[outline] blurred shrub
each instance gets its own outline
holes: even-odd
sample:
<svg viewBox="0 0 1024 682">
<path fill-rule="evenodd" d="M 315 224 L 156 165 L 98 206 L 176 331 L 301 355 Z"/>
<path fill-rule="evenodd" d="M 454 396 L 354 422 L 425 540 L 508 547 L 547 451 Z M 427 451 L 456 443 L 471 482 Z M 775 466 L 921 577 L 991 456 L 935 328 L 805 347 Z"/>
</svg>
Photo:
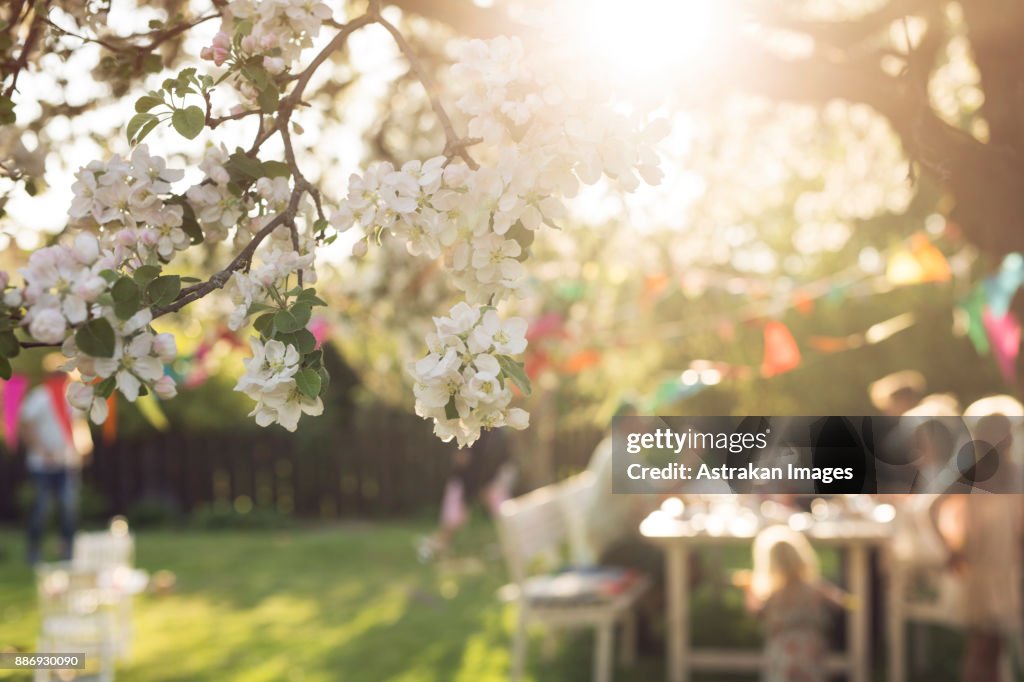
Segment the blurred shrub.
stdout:
<svg viewBox="0 0 1024 682">
<path fill-rule="evenodd" d="M 200 530 L 274 530 L 294 527 L 295 519 L 292 515 L 281 512 L 272 508 L 260 507 L 255 507 L 244 512 L 240 512 L 233 507 L 225 505 L 213 505 L 203 507 L 193 512 L 189 520 L 190 526 Z"/>
<path fill-rule="evenodd" d="M 132 528 L 163 528 L 182 524 L 185 518 L 179 503 L 172 497 L 165 495 L 152 494 L 144 496 L 128 508 L 126 515 Z"/>
</svg>

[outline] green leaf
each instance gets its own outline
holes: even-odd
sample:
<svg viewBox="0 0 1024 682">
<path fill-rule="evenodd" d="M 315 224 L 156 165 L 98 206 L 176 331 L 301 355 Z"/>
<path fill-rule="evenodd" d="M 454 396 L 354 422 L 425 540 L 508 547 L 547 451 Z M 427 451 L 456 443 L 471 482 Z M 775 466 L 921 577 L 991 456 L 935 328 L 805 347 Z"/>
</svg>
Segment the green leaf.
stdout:
<svg viewBox="0 0 1024 682">
<path fill-rule="evenodd" d="M 295 347 L 301 354 L 305 355 L 312 352 L 316 346 L 316 340 L 314 335 L 308 330 L 304 328 L 292 333 L 278 333 L 273 336 L 282 342 Z"/>
<path fill-rule="evenodd" d="M 258 158 L 251 157 L 240 151 L 236 151 L 230 155 L 229 159 L 225 164 L 225 169 L 235 178 L 246 180 L 256 179 L 263 175 L 263 165 Z"/>
<path fill-rule="evenodd" d="M 0 124 L 8 125 L 16 123 L 16 113 L 14 109 L 15 106 L 12 98 L 5 96 L 0 96 Z"/>
<path fill-rule="evenodd" d="M 304 329 L 310 318 L 311 314 L 311 308 L 310 304 L 304 303 L 297 303 L 287 310 L 282 310 L 277 313 L 274 318 L 275 328 L 279 331 L 285 333 L 292 333 Z"/>
<path fill-rule="evenodd" d="M 145 95 L 136 100 L 135 111 L 139 113 L 144 113 L 155 107 L 163 104 L 164 100 L 160 97 L 152 95 Z"/>
<path fill-rule="evenodd" d="M 204 235 L 191 204 L 183 198 L 179 203 L 183 207 L 182 228 L 190 238 L 193 246 L 204 241 Z"/>
<path fill-rule="evenodd" d="M 163 68 L 163 64 L 161 56 L 155 53 L 150 53 L 143 58 L 142 65 L 143 71 L 147 73 L 159 73 Z"/>
<path fill-rule="evenodd" d="M 255 319 L 253 323 L 254 328 L 264 337 L 269 337 L 273 336 L 274 328 L 274 313 L 266 313 Z"/>
<path fill-rule="evenodd" d="M 158 123 L 158 119 L 154 114 L 148 113 L 138 113 L 131 118 L 127 124 L 126 133 L 128 142 L 133 145 L 139 143 L 153 128 Z"/>
<path fill-rule="evenodd" d="M 257 101 L 262 111 L 268 113 L 272 113 L 276 111 L 280 100 L 280 93 L 275 85 L 271 84 L 259 91 Z"/>
<path fill-rule="evenodd" d="M 140 294 L 138 285 L 131 277 L 123 276 L 115 283 L 111 289 L 111 293 L 115 302 L 124 301 L 138 298 Z"/>
<path fill-rule="evenodd" d="M 146 286 L 146 294 L 152 306 L 163 306 L 172 303 L 180 292 L 181 286 L 180 277 L 177 275 L 164 275 L 156 278 Z"/>
<path fill-rule="evenodd" d="M 109 322 L 103 318 L 96 318 L 79 327 L 75 335 L 76 344 L 81 351 L 93 357 L 108 358 L 113 357 L 115 346 L 115 334 Z"/>
<path fill-rule="evenodd" d="M 516 361 L 510 357 L 505 355 L 498 355 L 496 356 L 504 376 L 511 380 L 525 396 L 531 394 L 531 383 L 525 371 L 523 363 Z"/>
<path fill-rule="evenodd" d="M 262 173 L 268 177 L 282 177 L 286 178 L 290 177 L 291 173 L 290 169 L 286 163 L 280 161 L 271 160 L 262 162 Z"/>
<path fill-rule="evenodd" d="M 132 317 L 139 309 L 141 305 L 139 285 L 131 278 L 126 276 L 118 280 L 111 289 L 111 295 L 115 302 L 114 309 L 115 315 L 122 320 L 126 320 Z"/>
<path fill-rule="evenodd" d="M 141 288 L 145 288 L 148 284 L 160 274 L 161 270 L 160 266 L 150 265 L 142 265 L 133 272 L 133 278 L 138 286 Z"/>
<path fill-rule="evenodd" d="M 15 357 L 20 353 L 21 347 L 16 336 L 13 331 L 7 331 L 0 334 L 0 356 L 7 358 L 11 358 Z"/>
<path fill-rule="evenodd" d="M 326 368 L 322 366 L 316 369 L 321 378 L 321 395 L 325 394 L 329 386 L 330 382 L 330 375 Z"/>
<path fill-rule="evenodd" d="M 323 353 L 322 349 L 317 349 L 306 355 L 304 361 L 307 366 L 315 369 L 321 367 Z"/>
<path fill-rule="evenodd" d="M 10 361 L 6 358 L 0 358 L 0 378 L 7 380 L 11 378 L 12 374 L 12 367 Z"/>
<path fill-rule="evenodd" d="M 175 110 L 172 116 L 172 125 L 177 132 L 188 139 L 193 139 L 198 136 L 205 126 L 205 115 L 202 109 L 198 106 L 192 105 L 183 109 Z"/>
<path fill-rule="evenodd" d="M 297 303 L 309 304 L 311 306 L 325 306 L 328 304 L 318 297 L 314 288 L 303 289 L 297 296 Z"/>
<path fill-rule="evenodd" d="M 306 368 L 299 371 L 295 376 L 296 385 L 301 393 L 310 398 L 316 398 L 320 393 L 322 381 L 320 376 L 314 369 Z"/>
<path fill-rule="evenodd" d="M 110 269 L 105 269 L 99 272 L 99 274 L 103 279 L 109 283 L 114 283 L 119 279 L 121 275 L 117 271 Z"/>
<path fill-rule="evenodd" d="M 249 307 L 247 312 L 247 316 L 256 315 L 254 314 L 263 313 L 272 310 L 277 310 L 273 306 L 263 303 L 257 302 L 253 302 Z"/>
<path fill-rule="evenodd" d="M 109 398 L 112 394 L 116 386 L 116 376 L 111 376 L 96 384 L 94 388 L 94 393 L 99 396 L 105 398 Z"/>
<path fill-rule="evenodd" d="M 448 402 L 445 407 L 445 414 L 447 419 L 459 419 L 460 417 L 456 405 L 455 398 L 453 395 Z"/>
</svg>

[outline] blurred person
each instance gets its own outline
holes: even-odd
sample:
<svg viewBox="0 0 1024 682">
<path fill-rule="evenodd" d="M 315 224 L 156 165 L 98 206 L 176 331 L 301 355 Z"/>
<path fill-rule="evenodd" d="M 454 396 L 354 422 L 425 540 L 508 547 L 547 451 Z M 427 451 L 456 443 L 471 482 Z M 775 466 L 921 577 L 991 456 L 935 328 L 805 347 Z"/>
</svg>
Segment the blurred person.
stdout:
<svg viewBox="0 0 1024 682">
<path fill-rule="evenodd" d="M 765 653 L 761 678 L 763 682 L 824 682 L 828 677 L 825 667 L 830 619 L 829 606 L 849 606 L 850 598 L 835 586 L 822 580 L 817 556 L 805 537 L 785 526 L 778 525 L 762 530 L 755 539 L 753 549 L 754 571 L 738 573 L 734 582 L 745 589 L 747 608 L 761 619 L 765 640 Z"/>
<path fill-rule="evenodd" d="M 873 406 L 886 416 L 899 417 L 920 403 L 925 394 L 926 384 L 923 374 L 913 370 L 905 370 L 890 374 L 871 383 L 869 387 L 869 395 Z"/>
<path fill-rule="evenodd" d="M 29 391 L 21 407 L 19 416 L 20 430 L 26 449 L 26 464 L 34 489 L 34 499 L 29 519 L 27 557 L 30 564 L 34 565 L 40 561 L 42 539 L 52 500 L 56 500 L 59 510 L 59 522 L 61 539 L 60 554 L 62 560 L 70 560 L 77 521 L 81 469 L 84 458 L 91 450 L 91 440 L 88 436 L 88 428 L 66 400 L 65 393 L 67 377 L 63 372 L 48 370 L 42 383 Z M 54 362 L 48 357 L 43 363 L 50 366 Z"/>
<path fill-rule="evenodd" d="M 908 462 L 914 473 L 907 489 L 911 493 L 940 493 L 950 484 L 951 472 L 955 470 L 955 454 L 958 444 L 958 435 L 963 428 L 957 429 L 959 421 L 959 406 L 954 398 L 945 395 L 926 397 L 919 405 L 906 412 L 900 420 L 909 432 L 909 453 Z"/>
<path fill-rule="evenodd" d="M 420 541 L 417 552 L 422 562 L 449 551 L 456 535 L 469 521 L 469 500 L 478 495 L 492 516 L 496 515 L 502 502 L 510 497 L 519 471 L 511 457 L 504 433 L 499 430 L 485 430 L 481 435 L 480 439 L 469 448 L 456 450 L 452 456 L 452 469 L 448 477 L 442 497 L 438 530 Z"/>
<path fill-rule="evenodd" d="M 932 508 L 933 523 L 949 550 L 949 565 L 962 582 L 964 595 L 963 614 L 967 629 L 967 641 L 962 670 L 963 682 L 989 682 L 1000 679 L 1000 663 L 1006 653 L 1020 653 L 1021 621 L 1021 555 L 1024 506 L 1020 496 L 1020 471 L 1011 458 L 1014 442 L 1012 418 L 1024 415 L 1022 404 L 1008 396 L 994 396 L 970 405 L 964 416 L 979 417 L 972 430 L 975 441 L 974 464 L 962 461 L 958 464 L 965 477 L 936 500 Z M 956 492 L 968 487 L 974 488 L 964 495 Z"/>
</svg>

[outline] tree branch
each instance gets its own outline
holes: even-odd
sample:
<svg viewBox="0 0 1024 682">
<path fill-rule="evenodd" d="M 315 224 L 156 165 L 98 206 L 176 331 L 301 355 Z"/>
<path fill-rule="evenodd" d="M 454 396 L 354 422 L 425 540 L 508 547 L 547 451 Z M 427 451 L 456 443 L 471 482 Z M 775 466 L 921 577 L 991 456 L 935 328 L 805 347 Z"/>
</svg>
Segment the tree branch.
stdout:
<svg viewBox="0 0 1024 682">
<path fill-rule="evenodd" d="M 459 156 L 471 169 L 475 170 L 480 167 L 467 151 L 467 147 L 479 141 L 471 138 L 460 138 L 455 131 L 451 120 L 443 106 L 437 93 L 437 87 L 431 75 L 423 66 L 409 43 L 397 28 L 378 14 L 375 21 L 383 27 L 391 34 L 397 45 L 410 64 L 414 72 L 426 91 L 428 99 L 435 114 L 443 128 L 446 139 L 446 146 L 444 152 L 446 157 Z"/>
</svg>

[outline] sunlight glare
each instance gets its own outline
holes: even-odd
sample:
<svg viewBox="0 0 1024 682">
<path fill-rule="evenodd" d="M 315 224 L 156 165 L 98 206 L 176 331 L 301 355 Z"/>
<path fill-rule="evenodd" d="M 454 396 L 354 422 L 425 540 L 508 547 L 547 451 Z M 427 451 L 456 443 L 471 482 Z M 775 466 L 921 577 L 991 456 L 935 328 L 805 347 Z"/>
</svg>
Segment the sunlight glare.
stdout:
<svg viewBox="0 0 1024 682">
<path fill-rule="evenodd" d="M 705 59 L 713 48 L 719 22 L 719 3 L 712 0 L 634 0 L 630 2 L 619 0 L 594 0 L 590 2 L 577 2 L 578 18 L 575 28 L 578 42 L 593 58 L 600 72 L 618 78 L 623 77 L 649 85 L 653 83 L 664 83 L 681 69 L 693 66 L 695 62 Z"/>
</svg>

